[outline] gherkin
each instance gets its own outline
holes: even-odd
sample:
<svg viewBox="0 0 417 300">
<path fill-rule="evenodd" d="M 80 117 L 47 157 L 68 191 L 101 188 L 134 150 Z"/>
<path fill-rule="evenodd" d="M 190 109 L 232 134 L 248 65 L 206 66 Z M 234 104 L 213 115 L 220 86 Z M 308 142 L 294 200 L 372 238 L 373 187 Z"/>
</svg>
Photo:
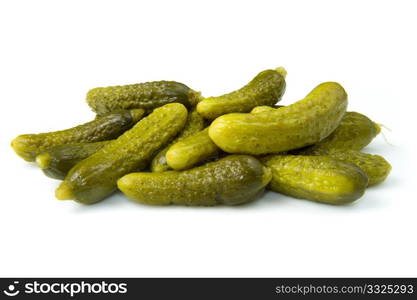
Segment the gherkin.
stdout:
<svg viewBox="0 0 417 300">
<path fill-rule="evenodd" d="M 274 70 L 266 70 L 260 73 L 249 83 L 240 89 L 224 95 L 216 97 L 208 97 L 199 102 L 197 106 L 198 112 L 204 117 L 211 120 L 228 113 L 239 112 L 250 112 L 254 107 L 264 105 L 273 105 L 282 99 L 281 98 L 285 91 L 286 84 L 285 80 L 286 72 L 284 68 L 281 67 Z"/>
<path fill-rule="evenodd" d="M 132 127 L 136 122 L 142 118 L 144 114 L 144 110 L 140 109 L 136 109 L 128 111 L 117 111 L 106 114 L 100 118 L 97 118 L 92 121 L 69 129 L 52 132 L 36 134 L 26 134 L 18 136 L 12 141 L 11 145 L 15 152 L 24 159 L 28 161 L 34 161 L 37 155 L 50 148 L 61 145 L 73 143 L 90 142 L 95 142 L 113 139 L 118 137 L 124 132 Z"/>
<path fill-rule="evenodd" d="M 169 103 L 180 103 L 189 108 L 195 106 L 200 99 L 200 94 L 181 83 L 173 81 L 155 81 L 135 84 L 94 88 L 88 91 L 86 99 L 89 106 L 98 114 L 102 114 L 119 109 L 128 109 L 139 108 L 143 109 L 148 113 L 154 109 Z"/>
<path fill-rule="evenodd" d="M 214 162 L 208 163 L 202 166 L 183 171 L 174 171 L 147 173 L 132 173 L 123 177 L 118 180 L 118 188 L 131 199 L 141 203 L 157 205 L 167 205 L 172 204 L 192 206 L 210 206 L 222 204 L 227 205 L 236 205 L 245 203 L 253 200 L 261 194 L 271 179 L 271 171 L 265 167 L 256 159 L 250 156 L 242 155 L 231 155 Z"/>
<path fill-rule="evenodd" d="M 351 163 L 343 162 L 327 156 L 280 155 L 272 155 L 263 158 L 262 162 L 272 170 L 272 179 L 269 188 L 276 192 L 297 198 L 305 199 L 330 204 L 344 204 L 352 202 L 361 197 L 364 193 L 368 183 L 368 179 L 365 173 L 358 167 Z"/>
<path fill-rule="evenodd" d="M 171 145 L 172 145 L 188 137 L 193 135 L 202 130 L 203 130 L 206 124 L 205 120 L 196 110 L 192 110 L 188 115 L 187 121 L 184 128 L 178 136 L 167 146 L 158 153 L 153 159 L 151 163 L 151 172 L 161 172 L 169 170 L 170 168 L 167 163 L 166 157 L 165 157 Z"/>
<path fill-rule="evenodd" d="M 261 113 L 235 113 L 223 115 L 214 120 L 209 129 L 209 135 L 215 144 L 224 151 L 230 153 L 240 153 L 257 155 L 287 151 L 314 144 L 329 136 L 337 127 L 346 111 L 347 105 L 347 95 L 343 87 L 335 82 L 326 82 L 317 86 L 302 100 L 284 107 Z"/>
<path fill-rule="evenodd" d="M 117 139 L 112 141 L 92 155 L 78 163 L 72 168 L 56 191 L 56 197 L 61 200 L 71 199 L 84 204 L 91 204 L 100 201 L 117 189 L 117 180 L 124 175 L 137 170 L 142 170 L 146 168 L 155 153 L 167 144 L 183 127 L 187 118 L 187 110 L 182 104 L 176 103 L 172 103 L 156 109 L 149 115 L 140 121 L 131 129 L 127 131 Z"/>
</svg>

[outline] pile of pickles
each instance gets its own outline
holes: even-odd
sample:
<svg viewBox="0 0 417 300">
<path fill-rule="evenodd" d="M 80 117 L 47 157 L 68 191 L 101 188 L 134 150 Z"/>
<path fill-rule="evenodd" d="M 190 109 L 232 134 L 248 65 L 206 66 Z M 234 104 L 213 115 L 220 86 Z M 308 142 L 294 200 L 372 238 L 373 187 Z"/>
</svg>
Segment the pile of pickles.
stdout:
<svg viewBox="0 0 417 300">
<path fill-rule="evenodd" d="M 26 161 L 35 162 L 47 177 L 62 180 L 55 193 L 56 198 L 62 200 L 71 199 L 83 204 L 93 204 L 105 199 L 118 189 L 128 197 L 140 203 L 155 205 L 181 205 L 194 206 L 239 205 L 260 198 L 266 189 L 296 198 L 337 205 L 350 203 L 360 198 L 368 187 L 385 181 L 392 167 L 382 156 L 359 152 L 380 133 L 380 126 L 361 113 L 347 111 L 348 100 L 345 89 L 337 82 L 324 82 L 315 87 L 305 98 L 287 106 L 277 105 L 286 90 L 286 69 L 280 68 L 261 72 L 241 89 L 217 97 L 207 97 L 181 83 L 172 81 L 160 81 L 118 86 L 94 88 L 87 93 L 86 101 L 97 117 L 90 122 L 69 129 L 45 133 L 20 135 L 10 143 L 15 152 Z"/>
</svg>

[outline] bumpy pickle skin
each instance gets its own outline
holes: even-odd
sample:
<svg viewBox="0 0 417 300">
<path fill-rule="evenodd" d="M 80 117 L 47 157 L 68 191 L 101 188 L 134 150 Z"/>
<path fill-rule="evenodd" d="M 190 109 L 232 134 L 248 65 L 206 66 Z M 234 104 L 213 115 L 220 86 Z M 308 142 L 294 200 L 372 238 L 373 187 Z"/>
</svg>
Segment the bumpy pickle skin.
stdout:
<svg viewBox="0 0 417 300">
<path fill-rule="evenodd" d="M 161 172 L 169 170 L 170 168 L 165 157 L 171 145 L 172 145 L 178 142 L 203 130 L 206 126 L 206 121 L 195 109 L 188 114 L 187 121 L 183 129 L 177 137 L 167 146 L 158 153 L 153 159 L 151 163 L 151 172 Z"/>
<path fill-rule="evenodd" d="M 166 154 L 166 160 L 169 167 L 175 170 L 182 170 L 187 169 L 204 162 L 219 155 L 220 149 L 213 143 L 208 134 L 208 128 L 203 130 L 176 143 L 172 145 L 169 149 Z"/>
<path fill-rule="evenodd" d="M 189 108 L 195 106 L 200 99 L 200 94 L 181 83 L 173 81 L 155 81 L 136 84 L 125 85 L 104 87 L 100 87 L 92 89 L 87 93 L 86 101 L 93 111 L 100 115 L 118 109 L 128 109 L 139 108 L 143 109 L 148 113 L 154 109 L 169 103 L 180 103 Z"/>
<path fill-rule="evenodd" d="M 368 183 L 368 179 L 365 173 L 359 168 L 353 164 L 347 163 L 325 156 L 278 155 L 273 155 L 262 158 L 262 162 L 272 170 L 272 179 L 269 185 L 270 189 L 276 192 L 296 198 L 305 199 L 323 203 L 336 205 L 350 203 L 360 198 L 364 193 Z"/>
<path fill-rule="evenodd" d="M 282 95 L 284 94 L 286 85 L 285 78 L 286 72 L 284 68 L 280 67 L 275 70 L 266 70 L 260 73 L 250 82 L 245 86 L 240 89 L 224 95 L 216 97 L 208 97 L 199 102 L 197 106 L 198 112 L 204 117 L 210 120 L 212 120 L 224 114 L 236 112 L 250 112 L 254 107 L 264 105 L 273 105 L 281 100 Z"/>
<path fill-rule="evenodd" d="M 293 154 L 313 155 L 325 153 L 332 151 L 355 150 L 360 150 L 367 146 L 380 132 L 380 126 L 364 115 L 356 112 L 346 112 L 337 128 L 326 138 L 320 141 L 314 145 L 300 150 L 295 150 Z"/>
<path fill-rule="evenodd" d="M 103 142 L 69 144 L 57 146 L 49 149 L 36 156 L 36 162 L 46 176 L 55 179 L 63 180 L 71 168 L 84 159 L 90 156 L 102 148 L 110 142 L 108 141 L 101 141 Z"/>
<path fill-rule="evenodd" d="M 268 168 L 263 166 L 258 160 L 253 157 L 244 155 L 230 155 L 215 162 L 211 162 L 202 166 L 183 171 L 171 171 L 156 173 L 134 173 L 126 175 L 118 180 L 118 188 L 126 195 L 130 198 L 140 203 L 156 205 L 171 205 L 169 204 L 192 206 L 212 206 L 221 204 L 226 205 L 237 205 L 249 202 L 255 199 L 263 192 L 265 187 L 271 179 L 271 172 Z"/>
<path fill-rule="evenodd" d="M 126 174 L 146 168 L 155 153 L 167 144 L 183 127 L 187 118 L 187 109 L 182 104 L 176 103 L 172 103 L 156 109 L 149 115 L 140 121 L 131 129 L 96 152 L 73 167 L 68 174 L 65 179 L 57 189 L 55 195 L 59 200 L 73 199 L 78 202 L 85 204 L 93 204 L 103 199 L 114 191 L 117 186 L 117 180 Z"/>
<path fill-rule="evenodd" d="M 209 135 L 215 144 L 225 152 L 258 155 L 281 152 L 295 149 L 314 144 L 330 135 L 339 124 L 346 111 L 347 103 L 347 94 L 341 85 L 335 82 L 327 82 L 319 85 L 315 88 L 302 100 L 290 105 L 269 112 L 255 113 L 236 113 L 224 115 L 217 118 L 209 127 Z"/>
<path fill-rule="evenodd" d="M 348 150 L 344 151 L 337 151 L 328 153 L 329 156 L 335 159 L 345 162 L 354 164 L 363 170 L 369 179 L 368 187 L 376 185 L 384 181 L 388 176 L 392 168 L 389 162 L 380 155 L 374 155 L 352 150 Z"/>
<path fill-rule="evenodd" d="M 117 111 L 109 113 L 92 121 L 69 129 L 52 132 L 36 134 L 26 134 L 18 136 L 12 141 L 11 145 L 15 152 L 26 161 L 33 162 L 38 154 L 50 148 L 61 145 L 73 143 L 95 142 L 113 139 L 118 137 L 124 132 L 129 129 L 138 121 L 142 118 L 145 112 L 141 108 L 128 111 Z"/>
<path fill-rule="evenodd" d="M 273 106 L 269 106 L 263 105 L 265 106 L 257 106 L 253 108 L 250 112 L 255 114 L 257 113 L 270 112 L 274 111 L 279 108 L 284 107 L 285 106 L 277 105 Z"/>
</svg>

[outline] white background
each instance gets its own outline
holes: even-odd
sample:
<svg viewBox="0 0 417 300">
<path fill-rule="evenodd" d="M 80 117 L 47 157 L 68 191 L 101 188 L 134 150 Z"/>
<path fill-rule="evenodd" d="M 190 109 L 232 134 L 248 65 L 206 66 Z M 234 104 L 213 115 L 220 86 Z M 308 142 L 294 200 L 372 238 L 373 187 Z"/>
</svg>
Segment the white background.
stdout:
<svg viewBox="0 0 417 300">
<path fill-rule="evenodd" d="M 417 56 L 416 37 L 417 22 L 415 1 L 144 1 L 13 1 L 0 2 L 0 93 L 1 123 L 0 168 L 2 193 L 0 197 L 0 276 L 401 276 L 417 276 L 416 248 L 416 108 Z M 95 117 L 84 101 L 87 90 L 94 87 L 165 79 L 183 82 L 207 96 L 221 94 L 241 87 L 260 71 L 282 65 L 288 70 L 287 90 L 282 103 L 287 104 L 302 98 L 316 85 L 324 81 L 339 81 L 349 93 L 349 110 L 359 111 L 392 130 L 383 130 L 388 142 L 380 135 L 365 151 L 386 156 L 393 166 L 392 174 L 384 184 L 371 189 L 355 204 L 342 207 L 327 206 L 271 193 L 254 203 L 240 207 L 191 208 L 177 207 L 152 207 L 135 204 L 119 193 L 94 206 L 82 206 L 74 202 L 54 200 L 54 190 L 59 183 L 44 176 L 41 171 L 17 157 L 10 147 L 10 141 L 19 134 L 63 129 L 90 120 Z"/>
</svg>

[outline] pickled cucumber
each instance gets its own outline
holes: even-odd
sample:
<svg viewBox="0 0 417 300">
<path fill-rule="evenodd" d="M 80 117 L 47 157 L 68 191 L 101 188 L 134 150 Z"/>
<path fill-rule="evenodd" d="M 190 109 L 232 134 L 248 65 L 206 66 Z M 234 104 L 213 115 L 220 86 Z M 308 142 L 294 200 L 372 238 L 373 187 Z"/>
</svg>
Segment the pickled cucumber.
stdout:
<svg viewBox="0 0 417 300">
<path fill-rule="evenodd" d="M 144 110 L 140 109 L 135 109 L 128 111 L 122 111 L 112 112 L 105 115 L 90 122 L 66 130 L 36 134 L 27 134 L 18 136 L 12 141 L 11 146 L 18 155 L 27 161 L 34 161 L 37 155 L 49 148 L 65 144 L 87 142 L 97 142 L 116 138 L 124 132 L 132 127 L 136 122 L 142 118 L 144 114 Z"/>
<path fill-rule="evenodd" d="M 175 144 L 175 143 L 188 137 L 204 129 L 205 125 L 206 126 L 204 118 L 195 110 L 192 110 L 188 115 L 187 121 L 184 128 L 178 136 L 167 146 L 156 155 L 153 159 L 151 163 L 151 172 L 161 172 L 169 170 L 170 168 L 168 165 L 165 157 L 171 145 Z"/>
<path fill-rule="evenodd" d="M 347 94 L 340 84 L 333 82 L 327 82 L 321 84 L 311 91 L 304 99 L 285 107 L 280 108 L 270 112 L 256 113 L 236 113 L 224 115 L 217 118 L 209 127 L 209 136 L 218 147 L 229 153 L 240 153 L 256 155 L 280 152 L 291 150 L 314 144 L 325 138 L 334 131 L 345 113 L 347 105 Z"/>
<path fill-rule="evenodd" d="M 368 179 L 365 173 L 360 168 L 353 164 L 340 161 L 336 159 L 326 156 L 277 155 L 271 155 L 262 159 L 263 163 L 272 170 L 272 179 L 269 188 L 276 192 L 297 198 L 305 199 L 330 204 L 344 204 L 352 202 L 361 197 L 364 193 L 368 183 Z"/>
<path fill-rule="evenodd" d="M 102 87 L 91 89 L 87 94 L 87 104 L 98 114 L 102 114 L 119 109 L 125 109 L 142 108 L 148 113 L 154 109 L 169 103 L 181 103 L 187 107 L 191 107 L 196 105 L 200 98 L 200 94 L 181 83 L 173 81 L 155 81 L 136 84 L 118 86 Z"/>
<path fill-rule="evenodd" d="M 69 144 L 57 146 L 49 149 L 45 151 L 36 156 L 36 163 L 42 170 L 45 175 L 51 178 L 63 180 L 71 168 L 84 159 L 90 156 L 109 143 L 111 141 L 101 141 L 103 142 L 87 143 L 83 143 Z"/>
<path fill-rule="evenodd" d="M 117 179 L 128 173 L 135 171 L 142 170 L 148 165 L 154 154 L 169 142 L 183 127 L 187 118 L 187 109 L 182 104 L 176 103 L 172 103 L 156 109 L 149 115 L 140 121 L 131 129 L 125 132 L 125 133 L 73 167 L 56 191 L 56 197 L 61 200 L 72 199 L 84 204 L 91 204 L 101 200 L 113 192 L 116 188 Z"/>
<path fill-rule="evenodd" d="M 363 153 L 358 151 L 350 150 L 345 151 L 341 151 L 331 152 L 328 155 L 333 158 L 345 162 L 354 164 L 363 170 L 369 179 L 368 186 L 372 186 L 380 183 L 386 179 L 390 172 L 392 168 L 388 161 L 385 160 L 382 156 Z"/>
<path fill-rule="evenodd" d="M 285 80 L 286 70 L 281 67 L 274 70 L 267 70 L 260 73 L 250 82 L 242 88 L 231 93 L 216 97 L 209 97 L 204 99 L 198 103 L 197 108 L 198 112 L 204 117 L 211 120 L 228 113 L 237 112 L 250 112 L 254 107 L 264 105 L 273 105 L 279 101 L 284 93 L 286 85 Z"/>
<path fill-rule="evenodd" d="M 169 149 L 166 154 L 166 160 L 169 167 L 175 170 L 181 170 L 189 168 L 205 161 L 215 157 L 219 155 L 220 149 L 213 143 L 208 134 L 208 128 L 203 130 L 176 143 L 172 145 Z"/>
<path fill-rule="evenodd" d="M 338 127 L 326 138 L 312 146 L 299 150 L 295 150 L 295 153 L 305 155 L 324 154 L 330 151 L 355 150 L 360 150 L 369 144 L 380 132 L 380 126 L 372 121 L 364 115 L 356 112 L 346 112 Z"/>
<path fill-rule="evenodd" d="M 271 179 L 271 171 L 265 167 L 256 159 L 252 157 L 244 155 L 231 155 L 214 162 L 208 163 L 202 166 L 183 171 L 171 171 L 155 173 L 134 173 L 126 175 L 118 180 L 118 186 L 120 190 L 130 198 L 141 203 L 157 205 L 166 205 L 173 204 L 193 206 L 211 206 L 220 204 L 229 205 L 236 205 L 245 203 L 253 200 L 263 192 L 264 188 Z"/>
</svg>

